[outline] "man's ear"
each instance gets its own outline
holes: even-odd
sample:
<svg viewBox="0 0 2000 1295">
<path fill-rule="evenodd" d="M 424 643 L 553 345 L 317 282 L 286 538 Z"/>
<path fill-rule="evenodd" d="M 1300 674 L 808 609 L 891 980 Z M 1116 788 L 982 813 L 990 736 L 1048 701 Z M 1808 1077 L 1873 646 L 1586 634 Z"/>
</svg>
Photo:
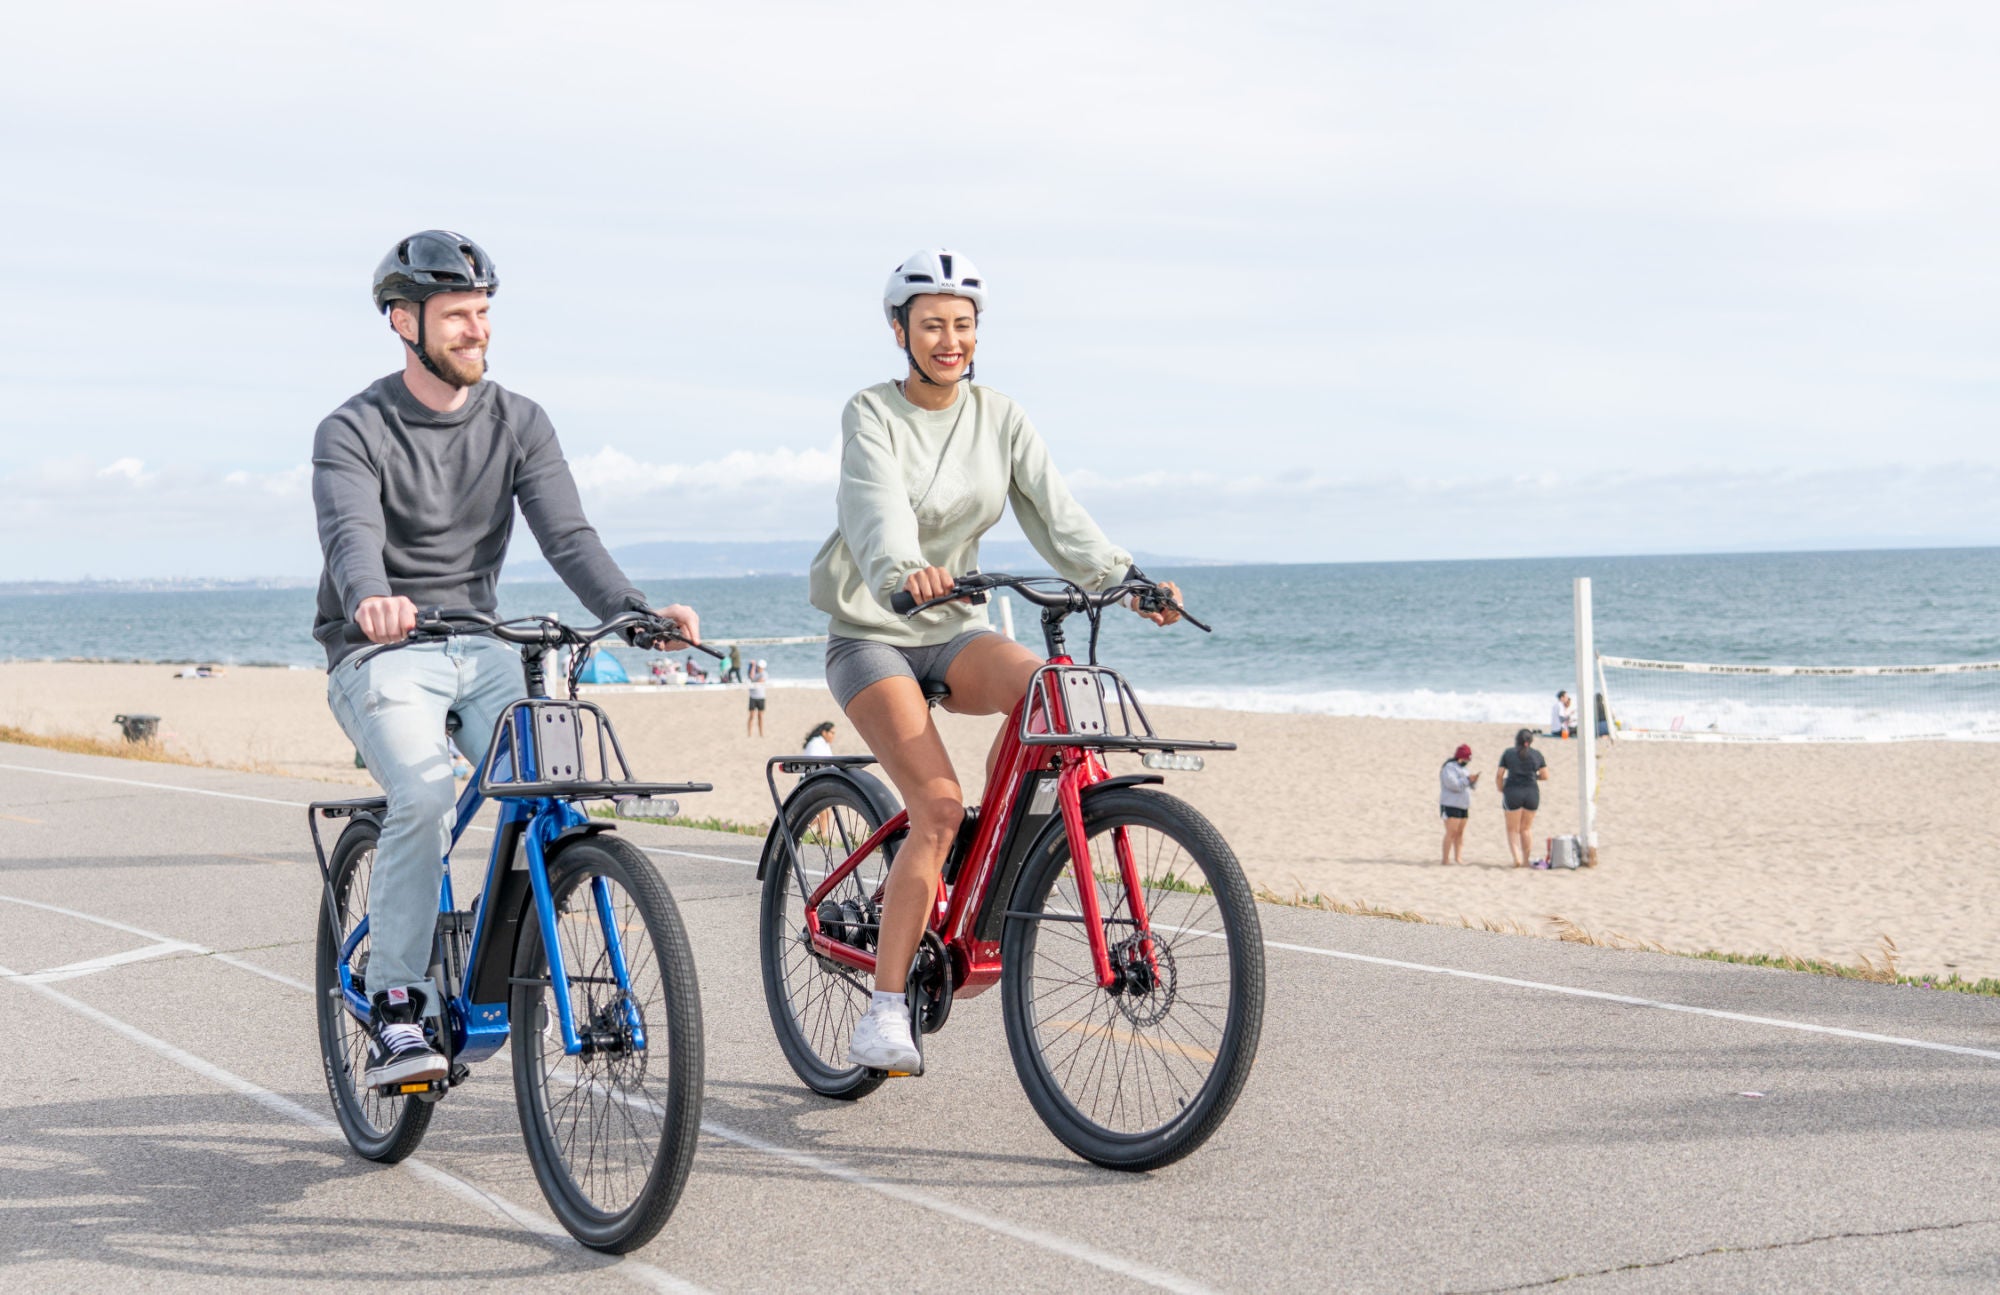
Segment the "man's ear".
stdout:
<svg viewBox="0 0 2000 1295">
<path fill-rule="evenodd" d="M 392 304 L 389 315 L 389 319 L 393 330 L 407 343 L 414 344 L 417 336 L 417 321 L 414 312 L 422 306 L 400 301 Z"/>
</svg>

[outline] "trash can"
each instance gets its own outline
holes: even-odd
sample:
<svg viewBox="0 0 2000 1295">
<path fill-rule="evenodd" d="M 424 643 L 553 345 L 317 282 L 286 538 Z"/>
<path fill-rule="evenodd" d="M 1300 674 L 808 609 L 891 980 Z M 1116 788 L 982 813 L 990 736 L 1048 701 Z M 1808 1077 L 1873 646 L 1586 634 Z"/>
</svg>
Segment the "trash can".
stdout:
<svg viewBox="0 0 2000 1295">
<path fill-rule="evenodd" d="M 159 719 L 157 715 L 136 714 L 132 715 L 119 714 L 114 717 L 114 723 L 119 725 L 126 741 L 135 743 L 153 741 L 157 736 Z"/>
</svg>

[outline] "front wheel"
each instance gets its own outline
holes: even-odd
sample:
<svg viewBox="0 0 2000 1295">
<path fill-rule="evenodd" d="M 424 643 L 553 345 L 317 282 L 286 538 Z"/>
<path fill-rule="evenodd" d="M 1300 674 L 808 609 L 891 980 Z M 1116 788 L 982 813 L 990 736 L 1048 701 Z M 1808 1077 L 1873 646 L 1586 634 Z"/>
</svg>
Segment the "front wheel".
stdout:
<svg viewBox="0 0 2000 1295">
<path fill-rule="evenodd" d="M 583 1050 L 573 1057 L 566 1052 L 539 921 L 523 920 L 515 961 L 511 1011 L 513 1070 L 523 1135 L 539 1184 L 559 1220 L 584 1246 L 625 1254 L 653 1239 L 679 1200 L 696 1149 L 701 1107 L 703 1047 L 699 997 L 691 950 L 675 904 L 653 865 L 634 846 L 615 837 L 591 836 L 567 844 L 549 865 L 558 949 L 567 979 L 570 1010 Z"/>
<path fill-rule="evenodd" d="M 333 849 L 330 865 L 337 943 L 324 913 L 318 925 L 315 992 L 324 1075 L 339 1124 L 353 1149 L 362 1157 L 382 1163 L 397 1163 L 415 1151 L 425 1134 L 434 1108 L 430 1103 L 403 1096 L 385 1096 L 360 1082 L 368 1064 L 372 1038 L 368 1023 L 352 1013 L 342 994 L 339 976 L 340 947 L 366 916 L 380 828 L 373 820 L 357 817 L 342 833 Z M 370 941 L 364 935 L 349 957 L 352 965 L 364 966 Z"/>
<path fill-rule="evenodd" d="M 1199 1147 L 1224 1120 L 1250 1074 L 1260 1034 L 1264 993 L 1263 945 L 1253 897 L 1233 852 L 1209 822 L 1185 803 L 1156 791 L 1122 787 L 1087 797 L 1083 808 L 1088 857 L 1079 869 L 1059 820 L 1024 865 L 1002 935 L 1003 1017 L 1016 1070 L 1036 1111 L 1060 1141 L 1082 1157 L 1109 1168 L 1138 1171 L 1167 1165 Z M 1082 885 L 1094 886 L 1116 984 L 1101 988 L 1079 898 Z M 1120 854 L 1130 858 L 1137 874 L 1153 948 L 1148 954 L 1123 878 Z"/>
</svg>

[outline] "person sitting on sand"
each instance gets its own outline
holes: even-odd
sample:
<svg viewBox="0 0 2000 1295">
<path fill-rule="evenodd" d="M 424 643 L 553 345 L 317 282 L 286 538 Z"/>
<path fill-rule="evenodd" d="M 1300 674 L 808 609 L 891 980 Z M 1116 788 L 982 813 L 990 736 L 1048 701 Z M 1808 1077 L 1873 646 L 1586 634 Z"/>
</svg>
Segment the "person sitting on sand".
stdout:
<svg viewBox="0 0 2000 1295">
<path fill-rule="evenodd" d="M 1535 736 L 1531 729 L 1523 728 L 1516 733 L 1515 745 L 1501 756 L 1496 781 L 1502 792 L 1509 852 L 1514 867 L 1535 865 L 1532 841 L 1533 820 L 1539 807 L 1539 782 L 1547 778 L 1546 759 L 1531 747 Z"/>
<path fill-rule="evenodd" d="M 1464 834 L 1472 802 L 1472 794 L 1480 774 L 1466 772 L 1473 753 L 1469 745 L 1461 744 L 1440 769 L 1440 812 L 1444 828 L 1441 864 L 1463 863 L 1462 852 Z"/>
<path fill-rule="evenodd" d="M 371 1045 L 362 1087 L 443 1080 L 448 1066 L 424 1031 L 440 1014 L 429 973 L 442 876 L 441 847 L 452 827 L 455 797 L 445 723 L 451 714 L 463 720 L 458 739 L 473 767 L 482 761 L 500 715 L 526 692 L 520 654 L 495 638 L 468 634 L 348 662 L 369 645 L 403 643 L 416 624 L 419 604 L 497 610 L 496 584 L 518 506 L 560 578 L 593 614 L 605 618 L 654 606 L 612 559 L 582 511 L 577 488 L 547 415 L 536 403 L 485 380 L 489 299 L 498 288 L 494 264 L 477 244 L 454 231 L 428 230 L 397 242 L 374 271 L 373 300 L 397 336 L 403 369 L 377 380 L 321 421 L 314 438 L 312 492 L 324 556 L 313 634 L 328 654 L 330 708 L 388 798 L 369 889 Z M 683 627 L 688 643 L 698 642 L 699 620 L 690 607 L 669 604 L 654 613 Z"/>
<path fill-rule="evenodd" d="M 833 752 L 831 745 L 836 733 L 836 725 L 831 721 L 821 721 L 808 734 L 803 747 L 803 754 L 811 756 L 831 756 Z"/>
</svg>

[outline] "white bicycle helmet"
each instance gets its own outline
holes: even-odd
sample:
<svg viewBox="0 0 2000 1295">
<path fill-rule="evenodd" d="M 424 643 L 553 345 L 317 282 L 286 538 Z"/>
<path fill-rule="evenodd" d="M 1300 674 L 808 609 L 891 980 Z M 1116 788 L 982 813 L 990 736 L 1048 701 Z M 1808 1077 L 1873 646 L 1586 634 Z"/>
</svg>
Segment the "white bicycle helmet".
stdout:
<svg viewBox="0 0 2000 1295">
<path fill-rule="evenodd" d="M 984 313 L 985 293 L 982 275 L 970 259 L 945 248 L 922 250 L 905 259 L 890 275 L 884 293 L 883 305 L 886 318 L 895 323 L 899 310 L 917 295 L 938 294 L 958 296 L 971 301 L 976 312 Z"/>
</svg>

